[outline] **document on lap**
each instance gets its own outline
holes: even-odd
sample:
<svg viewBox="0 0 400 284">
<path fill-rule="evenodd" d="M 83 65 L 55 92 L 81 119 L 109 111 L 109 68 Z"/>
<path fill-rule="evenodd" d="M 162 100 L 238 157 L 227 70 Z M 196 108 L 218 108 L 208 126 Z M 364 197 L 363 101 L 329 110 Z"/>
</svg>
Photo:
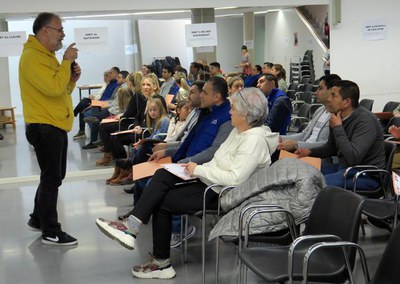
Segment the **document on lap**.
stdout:
<svg viewBox="0 0 400 284">
<path fill-rule="evenodd" d="M 180 164 L 171 163 L 169 164 L 164 164 L 163 167 L 165 169 L 171 173 L 182 179 L 186 181 L 195 179 L 197 178 L 190 175 L 185 171 L 185 167 Z"/>
<path fill-rule="evenodd" d="M 133 180 L 137 180 L 153 176 L 154 174 L 158 169 L 162 168 L 163 164 L 170 164 L 172 161 L 171 157 L 166 157 L 161 159 L 156 162 L 154 161 L 146 162 L 138 164 L 132 166 L 132 170 Z"/>
<path fill-rule="evenodd" d="M 299 159 L 307 163 L 308 163 L 313 166 L 319 170 L 321 169 L 321 160 L 320 158 L 310 157 L 303 157 Z M 297 159 L 297 155 L 287 151 L 283 150 L 280 151 L 279 159 L 288 158 L 293 158 Z"/>
<path fill-rule="evenodd" d="M 103 101 L 95 100 L 91 100 L 91 106 L 95 106 L 103 108 L 107 107 L 110 105 L 107 102 Z"/>
<path fill-rule="evenodd" d="M 392 172 L 393 186 L 394 191 L 396 195 L 400 195 L 400 170 L 397 170 L 397 174 L 395 171 Z"/>
</svg>

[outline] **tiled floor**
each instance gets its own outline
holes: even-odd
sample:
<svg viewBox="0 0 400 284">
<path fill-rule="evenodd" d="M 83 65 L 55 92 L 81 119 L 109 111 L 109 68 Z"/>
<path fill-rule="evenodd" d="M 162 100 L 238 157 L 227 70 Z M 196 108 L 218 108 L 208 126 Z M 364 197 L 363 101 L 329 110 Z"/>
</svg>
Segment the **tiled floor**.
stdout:
<svg viewBox="0 0 400 284">
<path fill-rule="evenodd" d="M 35 181 L 23 182 L 23 176 L 33 176 L 39 173 L 33 150 L 27 143 L 23 134 L 24 128 L 19 117 L 16 135 L 10 127 L 0 130 L 5 137 L 0 144 L 0 284 L 29 283 L 39 284 L 118 283 L 200 283 L 201 275 L 200 232 L 199 220 L 191 220 L 199 227 L 194 239 L 189 242 L 189 262 L 184 264 L 180 249 L 173 249 L 171 259 L 178 276 L 172 280 L 164 281 L 134 279 L 130 273 L 131 265 L 143 263 L 151 249 L 151 226 L 145 226 L 137 240 L 137 249 L 129 251 L 100 233 L 94 223 L 95 219 L 100 216 L 114 220 L 118 214 L 129 210 L 132 203 L 132 196 L 125 194 L 120 186 L 114 187 L 105 185 L 104 181 L 108 174 L 101 171 L 95 171 L 94 161 L 102 155 L 96 150 L 81 151 L 80 146 L 83 142 L 72 142 L 72 135 L 75 131 L 70 134 L 68 169 L 69 173 L 80 173 L 81 177 L 67 178 L 60 189 L 58 208 L 60 220 L 65 231 L 78 238 L 78 246 L 71 248 L 60 248 L 43 245 L 40 241 L 40 233 L 29 231 L 26 225 L 28 215 L 32 209 L 33 199 L 37 184 Z M 360 236 L 360 243 L 365 249 L 371 271 L 375 269 L 389 236 L 386 232 L 372 229 L 367 226 L 367 236 Z M 235 283 L 236 279 L 235 261 L 236 263 L 235 249 L 234 245 L 222 243 L 221 248 L 220 283 Z M 209 242 L 207 249 L 207 283 L 214 283 L 214 244 Z M 360 269 L 358 264 L 355 271 L 358 283 L 363 283 Z M 249 273 L 249 283 L 263 283 L 257 277 Z M 11 180 L 6 178 L 17 178 Z"/>
</svg>

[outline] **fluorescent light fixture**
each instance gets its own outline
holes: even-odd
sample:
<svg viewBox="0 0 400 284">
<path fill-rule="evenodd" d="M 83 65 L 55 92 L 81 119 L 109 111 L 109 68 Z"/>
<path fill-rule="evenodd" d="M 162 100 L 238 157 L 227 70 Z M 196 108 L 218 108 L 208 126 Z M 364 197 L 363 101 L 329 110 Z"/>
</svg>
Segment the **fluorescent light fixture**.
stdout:
<svg viewBox="0 0 400 284">
<path fill-rule="evenodd" d="M 237 13 L 235 14 L 227 14 L 219 15 L 215 15 L 215 18 L 229 17 L 234 16 L 243 16 L 243 13 Z"/>
<path fill-rule="evenodd" d="M 236 6 L 229 6 L 227 7 L 219 7 L 213 9 L 215 10 L 226 10 L 240 8 Z"/>
<path fill-rule="evenodd" d="M 191 11 L 189 10 L 174 10 L 172 11 L 152 11 L 146 12 L 126 13 L 106 14 L 87 15 L 69 16 L 62 17 L 62 19 L 78 19 L 89 18 L 108 17 L 119 17 L 126 16 L 145 15 L 151 15 L 164 14 L 183 13 L 188 13 Z"/>
<path fill-rule="evenodd" d="M 272 9 L 270 10 L 262 11 L 254 12 L 254 14 L 264 14 L 270 12 L 278 12 L 282 10 L 278 9 Z"/>
</svg>

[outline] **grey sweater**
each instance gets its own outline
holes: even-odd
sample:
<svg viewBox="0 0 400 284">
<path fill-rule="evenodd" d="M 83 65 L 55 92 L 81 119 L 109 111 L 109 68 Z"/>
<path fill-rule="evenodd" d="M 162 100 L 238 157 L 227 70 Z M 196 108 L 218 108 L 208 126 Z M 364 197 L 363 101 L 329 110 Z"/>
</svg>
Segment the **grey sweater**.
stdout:
<svg viewBox="0 0 400 284">
<path fill-rule="evenodd" d="M 336 155 L 338 156 L 340 164 L 345 166 L 364 165 L 374 165 L 380 168 L 385 168 L 384 138 L 382 129 L 375 115 L 369 111 L 361 107 L 359 107 L 354 110 L 352 114 L 344 120 L 342 125 L 333 127 L 330 127 L 330 134 L 327 143 L 319 147 L 311 149 L 311 156 L 324 158 Z"/>
</svg>

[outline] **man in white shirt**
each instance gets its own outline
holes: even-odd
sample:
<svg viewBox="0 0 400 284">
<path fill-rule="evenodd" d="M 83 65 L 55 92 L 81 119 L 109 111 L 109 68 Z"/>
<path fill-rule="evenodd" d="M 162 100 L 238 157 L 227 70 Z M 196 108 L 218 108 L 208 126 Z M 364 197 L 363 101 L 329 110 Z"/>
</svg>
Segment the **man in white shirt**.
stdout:
<svg viewBox="0 0 400 284">
<path fill-rule="evenodd" d="M 173 76 L 174 72 L 174 70 L 169 66 L 164 66 L 162 70 L 162 78 L 165 80 L 163 84 L 161 85 L 160 90 L 160 95 L 165 98 L 170 92 L 171 87 L 175 84 L 175 80 Z"/>
<path fill-rule="evenodd" d="M 327 100 L 331 93 L 330 91 L 335 81 L 342 80 L 339 76 L 335 74 L 321 76 L 318 89 L 316 93 L 318 103 L 323 104 L 315 113 L 313 118 L 305 129 L 300 133 L 281 136 L 282 141 L 278 145 L 278 150 L 294 151 L 298 148 L 313 148 L 325 144 L 329 136 L 329 124 L 330 114 L 326 109 Z"/>
</svg>

